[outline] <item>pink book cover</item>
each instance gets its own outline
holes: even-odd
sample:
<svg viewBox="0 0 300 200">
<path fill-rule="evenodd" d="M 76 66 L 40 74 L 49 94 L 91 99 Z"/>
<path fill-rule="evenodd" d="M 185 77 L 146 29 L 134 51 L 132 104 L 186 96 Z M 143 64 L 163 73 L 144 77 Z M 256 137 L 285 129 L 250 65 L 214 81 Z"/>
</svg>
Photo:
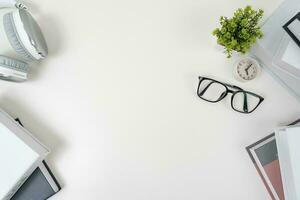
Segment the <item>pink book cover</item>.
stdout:
<svg viewBox="0 0 300 200">
<path fill-rule="evenodd" d="M 248 147 L 247 146 L 247 150 L 251 159 L 255 166 L 255 167 L 259 174 L 268 192 L 273 200 L 284 200 L 284 195 L 282 182 L 278 157 L 275 136 L 274 138 L 274 133 L 268 136 Z"/>
</svg>

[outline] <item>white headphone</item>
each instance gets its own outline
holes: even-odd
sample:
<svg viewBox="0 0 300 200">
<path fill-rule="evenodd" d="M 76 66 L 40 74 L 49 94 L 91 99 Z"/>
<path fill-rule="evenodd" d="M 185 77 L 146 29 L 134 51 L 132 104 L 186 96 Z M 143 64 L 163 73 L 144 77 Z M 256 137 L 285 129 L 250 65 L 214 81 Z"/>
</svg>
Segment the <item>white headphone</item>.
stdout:
<svg viewBox="0 0 300 200">
<path fill-rule="evenodd" d="M 46 57 L 48 53 L 47 45 L 43 35 L 39 26 L 28 11 L 25 5 L 15 0 L 0 0 L 0 79 L 15 81 L 23 81 L 27 80 L 27 75 L 29 68 L 27 62 L 40 60 Z"/>
</svg>

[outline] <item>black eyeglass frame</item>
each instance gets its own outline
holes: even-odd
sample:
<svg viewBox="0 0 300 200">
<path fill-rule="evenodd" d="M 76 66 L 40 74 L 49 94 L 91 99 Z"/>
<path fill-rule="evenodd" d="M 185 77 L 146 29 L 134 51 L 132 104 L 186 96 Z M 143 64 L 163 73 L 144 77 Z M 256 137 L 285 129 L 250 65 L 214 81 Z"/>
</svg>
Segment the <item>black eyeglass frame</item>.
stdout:
<svg viewBox="0 0 300 200">
<path fill-rule="evenodd" d="M 199 83 L 197 89 L 197 96 L 203 100 L 204 100 L 211 103 L 216 103 L 222 100 L 230 93 L 232 94 L 231 99 L 231 105 L 232 109 L 240 113 L 249 114 L 256 110 L 259 105 L 264 101 L 264 98 L 252 92 L 244 90 L 241 88 L 237 86 L 221 82 L 214 79 L 199 76 Z M 234 96 L 240 93 L 243 93 L 244 95 L 245 100 L 244 101 L 244 109 L 247 108 L 247 95 L 245 94 L 249 94 L 258 98 L 259 100 L 259 101 L 255 108 L 250 111 L 247 110 L 247 109 L 244 111 L 237 110 L 233 105 Z M 212 83 L 216 83 L 220 84 L 225 88 L 225 92 L 216 100 L 214 101 L 208 100 L 202 97 L 202 96 L 208 88 Z M 212 82 L 204 88 L 203 91 L 200 92 L 200 87 L 201 83 L 205 80 L 208 80 Z M 236 91 L 229 89 L 229 87 L 235 89 Z"/>
</svg>

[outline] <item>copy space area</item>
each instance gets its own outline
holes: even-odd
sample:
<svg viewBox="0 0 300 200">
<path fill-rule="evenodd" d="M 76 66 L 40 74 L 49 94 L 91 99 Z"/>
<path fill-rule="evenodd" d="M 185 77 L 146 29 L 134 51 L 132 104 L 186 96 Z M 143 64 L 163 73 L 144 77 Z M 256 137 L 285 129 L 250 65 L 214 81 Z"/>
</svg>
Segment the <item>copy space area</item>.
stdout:
<svg viewBox="0 0 300 200">
<path fill-rule="evenodd" d="M 19 117 L 24 125 L 53 151 L 48 160 L 64 189 L 51 199 L 56 200 L 184 200 L 241 200 L 266 199 L 270 198 L 248 156 L 245 147 L 272 132 L 273 127 L 296 120 L 300 113 L 300 103 L 264 70 L 256 80 L 245 83 L 237 82 L 232 75 L 234 60 L 227 59 L 218 46 L 211 32 L 217 27 L 220 15 L 230 16 L 237 8 L 252 5 L 254 9 L 262 8 L 265 12 L 265 17 L 269 16 L 282 0 L 265 1 L 257 0 L 242 1 L 238 0 L 112 0 L 108 1 L 100 0 L 72 1 L 66 0 L 33 0 L 29 3 L 45 35 L 49 48 L 49 56 L 43 63 L 35 65 L 30 80 L 22 84 L 7 82 L 0 82 L 0 105 L 11 114 Z M 216 104 L 207 103 L 197 97 L 196 92 L 199 75 L 205 76 L 236 85 L 264 96 L 265 100 L 256 111 L 249 115 L 241 114 L 232 110 L 230 106 L 230 97 Z"/>
</svg>

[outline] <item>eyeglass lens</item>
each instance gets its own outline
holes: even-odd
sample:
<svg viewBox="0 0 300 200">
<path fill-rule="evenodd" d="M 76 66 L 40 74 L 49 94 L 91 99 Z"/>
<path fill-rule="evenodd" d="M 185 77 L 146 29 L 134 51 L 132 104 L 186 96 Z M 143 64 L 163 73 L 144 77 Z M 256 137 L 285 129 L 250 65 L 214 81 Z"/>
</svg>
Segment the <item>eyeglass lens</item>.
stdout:
<svg viewBox="0 0 300 200">
<path fill-rule="evenodd" d="M 209 101 L 214 102 L 218 101 L 222 96 L 223 95 L 225 94 L 227 90 L 225 86 L 217 82 L 210 80 L 204 79 L 206 80 L 202 80 L 199 87 L 198 94 L 202 98 Z"/>
<path fill-rule="evenodd" d="M 232 99 L 232 107 L 236 110 L 240 112 L 251 112 L 257 107 L 260 102 L 260 98 L 250 93 L 241 91 L 242 92 L 239 92 L 235 93 Z"/>
</svg>

